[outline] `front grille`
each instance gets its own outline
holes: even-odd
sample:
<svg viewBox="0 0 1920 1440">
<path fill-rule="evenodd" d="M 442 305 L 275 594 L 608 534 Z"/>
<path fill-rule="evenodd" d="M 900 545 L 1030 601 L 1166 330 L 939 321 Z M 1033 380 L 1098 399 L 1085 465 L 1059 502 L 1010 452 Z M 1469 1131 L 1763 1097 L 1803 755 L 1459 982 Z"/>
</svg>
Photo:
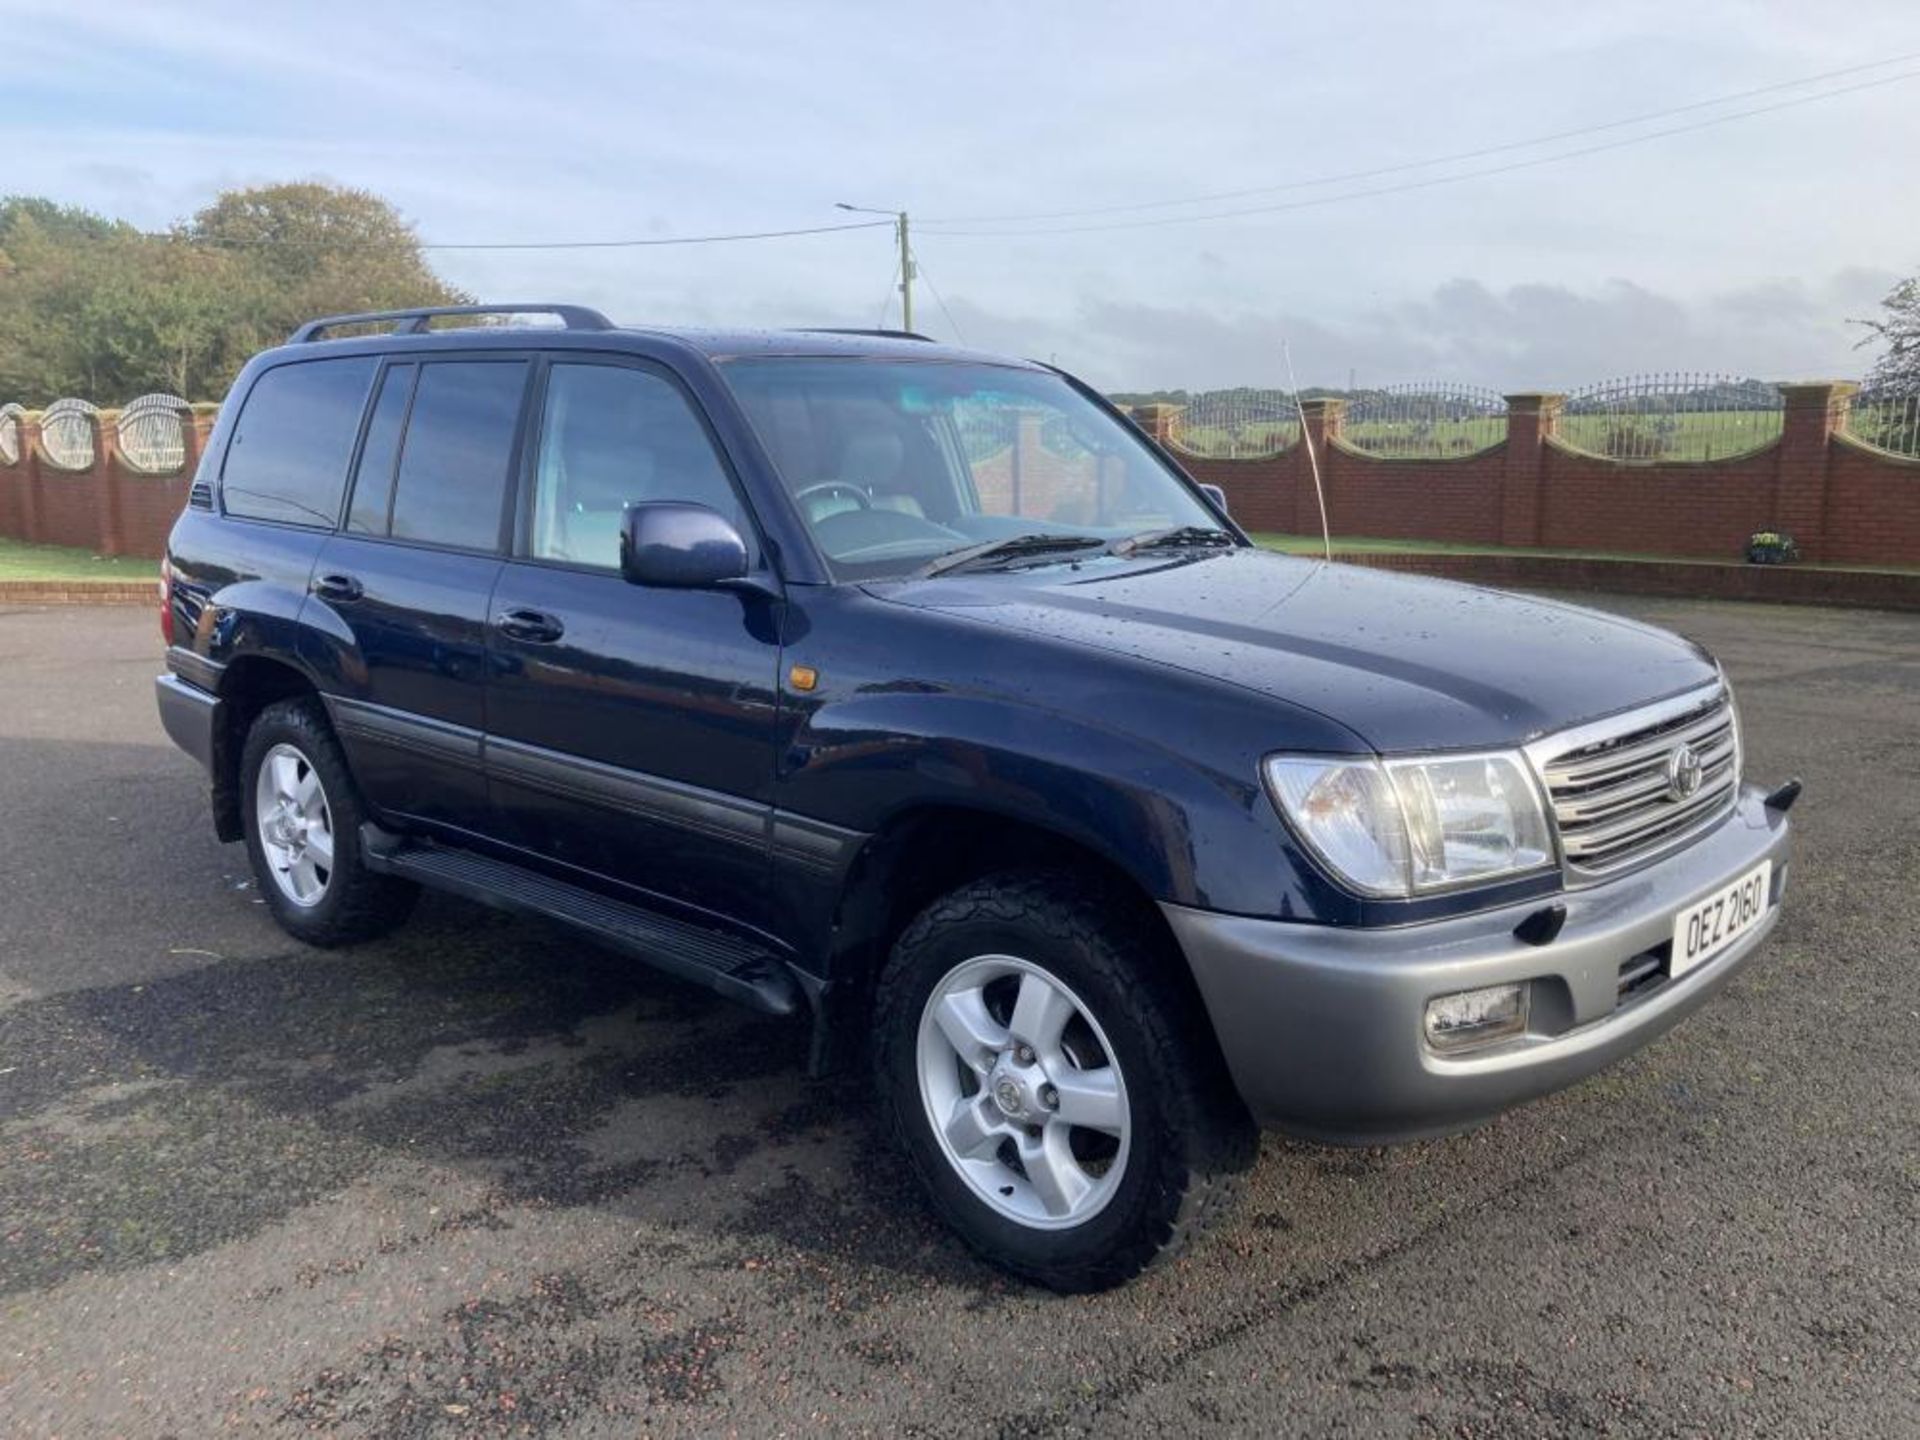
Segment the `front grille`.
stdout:
<svg viewBox="0 0 1920 1440">
<path fill-rule="evenodd" d="M 1735 801 L 1739 780 L 1739 744 L 1730 696 L 1718 685 L 1711 692 L 1647 708 L 1557 739 L 1561 748 L 1545 754 L 1541 767 L 1552 802 L 1563 855 L 1570 877 L 1596 877 L 1622 870 L 1685 843 L 1723 818 Z M 1678 795 L 1670 782 L 1670 763 L 1681 744 L 1689 746 L 1700 761 L 1700 785 L 1692 794 Z"/>
</svg>

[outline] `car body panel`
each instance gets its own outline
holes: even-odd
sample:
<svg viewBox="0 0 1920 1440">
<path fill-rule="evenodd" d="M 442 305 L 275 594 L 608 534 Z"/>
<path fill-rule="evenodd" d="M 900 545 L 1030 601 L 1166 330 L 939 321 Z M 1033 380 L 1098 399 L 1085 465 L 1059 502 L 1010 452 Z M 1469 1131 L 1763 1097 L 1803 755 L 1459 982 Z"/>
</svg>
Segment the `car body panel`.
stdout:
<svg viewBox="0 0 1920 1440">
<path fill-rule="evenodd" d="M 1628 709 L 1710 682 L 1718 672 L 1698 647 L 1649 626 L 1574 606 L 1448 582 L 1239 548 L 1200 553 L 1174 563 L 1095 562 L 1037 568 L 1022 576 L 957 577 L 870 588 L 901 604 L 972 613 L 991 624 L 1192 672 L 1339 718 L 1375 750 L 1395 752 L 1512 746 L 1572 723 Z"/>
</svg>

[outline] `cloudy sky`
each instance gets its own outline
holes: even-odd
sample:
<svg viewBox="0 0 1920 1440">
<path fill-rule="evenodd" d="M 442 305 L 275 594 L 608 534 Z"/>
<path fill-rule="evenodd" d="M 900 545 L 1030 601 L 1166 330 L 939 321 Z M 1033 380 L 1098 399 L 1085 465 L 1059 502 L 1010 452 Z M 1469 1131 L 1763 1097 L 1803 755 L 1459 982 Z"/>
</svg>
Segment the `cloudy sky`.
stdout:
<svg viewBox="0 0 1920 1440">
<path fill-rule="evenodd" d="M 1510 388 L 1566 386 L 1626 371 L 1711 368 L 1780 379 L 1860 372 L 1851 317 L 1870 313 L 1893 280 L 1920 267 L 1920 15 L 1909 0 L 1856 0 L 1844 7 L 1728 0 L 1489 3 L 912 3 L 908 0 L 542 0 L 538 3 L 0 0 L 9 53 L 0 78 L 0 186 L 85 205 L 159 229 L 231 186 L 311 177 L 375 189 L 400 207 L 427 241 L 459 244 L 670 237 L 846 223 L 834 201 L 911 210 L 923 274 L 915 321 L 936 335 L 1057 360 L 1109 388 L 1285 383 L 1284 341 L 1303 384 L 1455 379 Z M 435 250 L 441 272 L 484 298 L 582 299 L 628 321 L 874 325 L 889 294 L 894 242 L 885 227 L 752 243 L 593 250 Z"/>
</svg>

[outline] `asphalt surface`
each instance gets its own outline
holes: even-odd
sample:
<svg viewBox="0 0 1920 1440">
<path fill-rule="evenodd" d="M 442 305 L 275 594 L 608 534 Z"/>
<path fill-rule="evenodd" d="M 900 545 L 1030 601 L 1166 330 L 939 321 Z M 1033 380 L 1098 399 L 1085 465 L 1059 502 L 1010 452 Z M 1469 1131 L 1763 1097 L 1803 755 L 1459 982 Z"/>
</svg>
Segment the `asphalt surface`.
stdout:
<svg viewBox="0 0 1920 1440">
<path fill-rule="evenodd" d="M 1271 1138 L 1235 1212 L 1188 1258 L 1115 1294 L 1070 1300 L 1022 1289 L 976 1263 L 931 1219 L 879 1142 L 861 1079 L 807 1081 L 802 1037 L 532 923 L 433 898 L 395 939 L 344 953 L 302 951 L 269 923 L 238 848 L 213 842 L 198 771 L 160 735 L 149 691 L 160 648 L 147 611 L 0 612 L 0 1435 L 282 1434 L 1137 1434 L 1215 1429 L 1255 1435 L 1920 1435 L 1920 616 L 1709 604 L 1607 601 L 1706 640 L 1737 680 L 1754 776 L 1806 778 L 1788 911 L 1766 955 L 1680 1030 L 1610 1073 L 1461 1138 L 1383 1151 L 1330 1151 Z"/>
</svg>

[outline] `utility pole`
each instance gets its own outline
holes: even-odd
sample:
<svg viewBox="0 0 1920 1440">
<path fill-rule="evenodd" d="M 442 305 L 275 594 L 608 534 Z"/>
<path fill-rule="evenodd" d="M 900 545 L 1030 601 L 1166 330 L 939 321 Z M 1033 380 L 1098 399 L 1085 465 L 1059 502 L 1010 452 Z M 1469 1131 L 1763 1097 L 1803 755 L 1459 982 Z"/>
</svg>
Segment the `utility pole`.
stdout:
<svg viewBox="0 0 1920 1440">
<path fill-rule="evenodd" d="M 910 332 L 913 328 L 913 308 L 912 283 L 915 277 L 915 267 L 909 237 L 909 213 L 904 210 L 893 211 L 853 205 L 845 202 L 836 202 L 836 208 L 848 212 L 889 215 L 894 219 L 899 251 L 900 292 L 902 299 L 902 328 Z"/>
<path fill-rule="evenodd" d="M 903 329 L 910 332 L 914 329 L 912 286 L 915 267 L 909 240 L 909 213 L 903 210 L 897 215 L 897 231 L 899 239 Z"/>
</svg>

